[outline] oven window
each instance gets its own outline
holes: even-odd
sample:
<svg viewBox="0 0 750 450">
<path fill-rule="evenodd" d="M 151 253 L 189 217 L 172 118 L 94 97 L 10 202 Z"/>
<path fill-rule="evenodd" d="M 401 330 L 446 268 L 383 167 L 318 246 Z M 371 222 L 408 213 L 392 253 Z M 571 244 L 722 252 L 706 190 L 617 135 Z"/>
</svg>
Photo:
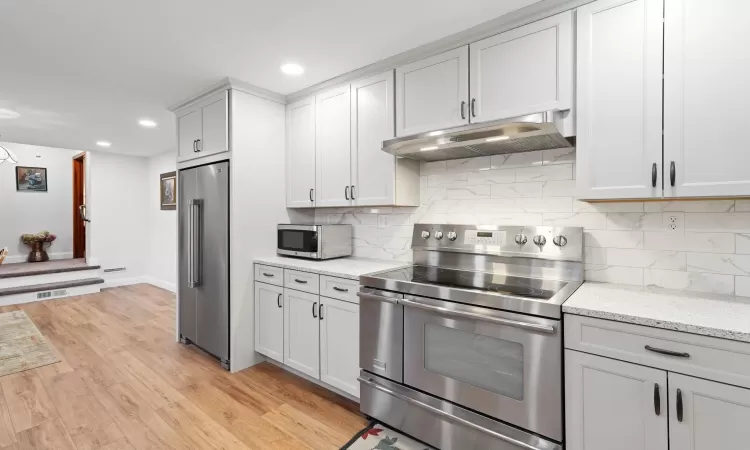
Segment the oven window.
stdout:
<svg viewBox="0 0 750 450">
<path fill-rule="evenodd" d="M 524 392 L 524 355 L 523 346 L 519 343 L 427 323 L 424 329 L 424 351 L 425 369 L 437 374 L 518 400 L 523 400 Z"/>
</svg>

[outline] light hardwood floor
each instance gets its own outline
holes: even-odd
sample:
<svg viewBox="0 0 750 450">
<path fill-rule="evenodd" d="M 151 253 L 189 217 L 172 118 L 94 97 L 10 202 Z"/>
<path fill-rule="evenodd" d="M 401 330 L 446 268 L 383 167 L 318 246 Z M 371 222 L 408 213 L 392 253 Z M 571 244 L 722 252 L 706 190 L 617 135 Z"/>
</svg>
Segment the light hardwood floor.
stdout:
<svg viewBox="0 0 750 450">
<path fill-rule="evenodd" d="M 0 450 L 41 449 L 337 449 L 367 424 L 356 404 L 268 363 L 264 363 L 236 374 L 230 374 L 219 367 L 218 363 L 199 351 L 174 342 L 175 300 L 173 294 L 149 285 L 136 285 L 104 290 L 98 294 L 0 308 L 0 313 L 22 308 L 60 354 L 62 362 L 0 378 Z"/>
</svg>

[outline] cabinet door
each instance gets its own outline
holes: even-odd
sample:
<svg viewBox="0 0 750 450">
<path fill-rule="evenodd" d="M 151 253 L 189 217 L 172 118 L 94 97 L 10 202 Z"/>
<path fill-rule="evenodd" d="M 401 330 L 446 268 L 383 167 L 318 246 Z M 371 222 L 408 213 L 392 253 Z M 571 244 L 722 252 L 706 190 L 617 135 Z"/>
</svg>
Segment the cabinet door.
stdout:
<svg viewBox="0 0 750 450">
<path fill-rule="evenodd" d="M 470 86 L 471 102 L 471 122 L 476 123 L 520 116 L 545 111 L 571 109 L 573 90 L 573 25 L 572 10 L 564 13 L 470 44 L 471 72 Z"/>
<path fill-rule="evenodd" d="M 746 448 L 750 439 L 750 390 L 687 376 L 676 374 L 669 372 L 669 414 L 670 444 L 672 449 L 699 450 L 732 449 Z M 681 419 L 678 414 L 680 406 L 682 410 Z"/>
<path fill-rule="evenodd" d="M 393 101 L 394 73 L 391 71 L 351 84 L 351 154 L 352 196 L 355 205 L 366 206 L 395 204 L 395 176 L 396 164 L 394 156 L 382 151 L 382 141 L 395 137 L 394 128 L 394 106 Z"/>
<path fill-rule="evenodd" d="M 468 106 L 469 48 L 466 46 L 396 68 L 396 133 L 399 137 L 457 126 L 469 123 Z"/>
<path fill-rule="evenodd" d="M 565 388 L 567 450 L 668 450 L 667 372 L 655 369 L 570 350 L 565 350 Z"/>
<path fill-rule="evenodd" d="M 351 204 L 350 189 L 351 185 L 350 168 L 351 129 L 350 104 L 350 86 L 346 85 L 316 96 L 316 206 L 347 206 Z"/>
<path fill-rule="evenodd" d="M 222 92 L 204 101 L 201 106 L 202 116 L 202 139 L 199 144 L 200 156 L 204 156 L 229 151 L 229 135 L 228 131 L 229 117 L 229 108 L 228 91 L 222 91 Z"/>
<path fill-rule="evenodd" d="M 320 297 L 322 308 L 320 317 L 321 353 L 320 380 L 359 398 L 359 384 L 357 380 L 359 373 L 359 305 L 329 298 Z"/>
<path fill-rule="evenodd" d="M 319 309 L 319 299 L 317 295 L 284 288 L 284 298 L 285 302 L 284 313 L 284 364 L 315 378 L 320 378 L 320 348 L 319 321 L 318 317 Z"/>
<path fill-rule="evenodd" d="M 577 181 L 580 197 L 585 199 L 662 197 L 662 30 L 662 0 L 598 0 L 577 9 Z"/>
<path fill-rule="evenodd" d="M 703 196 L 727 196 L 750 195 L 750 173 L 745 132 L 747 100 L 750 96 L 750 61 L 747 48 L 747 18 L 750 14 L 750 2 L 733 0 L 665 0 L 666 25 L 664 39 L 664 137 L 665 197 Z M 669 174 L 674 163 L 674 184 Z"/>
<path fill-rule="evenodd" d="M 315 113 L 315 98 L 311 97 L 287 106 L 286 186 L 287 206 L 292 208 L 297 207 L 312 207 L 316 205 L 314 201 L 316 156 Z"/>
<path fill-rule="evenodd" d="M 256 282 L 255 287 L 255 350 L 282 363 L 284 359 L 284 306 L 283 287 Z"/>
<path fill-rule="evenodd" d="M 197 108 L 185 112 L 178 116 L 177 120 L 178 134 L 178 161 L 183 161 L 195 158 L 199 156 L 197 152 L 197 140 L 201 139 L 202 127 L 201 111 Z"/>
</svg>

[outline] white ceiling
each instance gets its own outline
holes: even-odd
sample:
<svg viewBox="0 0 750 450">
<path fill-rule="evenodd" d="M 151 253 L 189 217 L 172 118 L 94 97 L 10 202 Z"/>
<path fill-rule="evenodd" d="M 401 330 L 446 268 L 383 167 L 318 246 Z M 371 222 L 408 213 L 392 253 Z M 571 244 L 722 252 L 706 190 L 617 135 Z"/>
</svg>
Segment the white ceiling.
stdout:
<svg viewBox="0 0 750 450">
<path fill-rule="evenodd" d="M 0 140 L 73 149 L 100 150 L 94 143 L 100 140 L 112 141 L 111 152 L 150 156 L 175 148 L 174 117 L 165 108 L 229 76 L 285 95 L 385 58 L 463 30 L 538 1 L 534 0 L 217 0 L 139 0 L 117 1 L 77 0 L 24 0 L 0 2 L 0 107 L 20 112 L 18 119 L 0 119 Z M 292 61 L 305 66 L 306 74 L 295 78 L 280 73 L 280 64 Z M 136 121 L 148 117 L 158 122 L 158 129 L 142 129 Z"/>
</svg>

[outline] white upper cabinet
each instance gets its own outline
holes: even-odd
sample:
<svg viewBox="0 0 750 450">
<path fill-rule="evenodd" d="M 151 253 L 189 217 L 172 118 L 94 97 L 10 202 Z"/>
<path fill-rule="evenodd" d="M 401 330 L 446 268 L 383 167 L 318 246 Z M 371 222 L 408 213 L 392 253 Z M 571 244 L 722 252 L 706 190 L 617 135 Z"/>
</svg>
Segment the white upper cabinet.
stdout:
<svg viewBox="0 0 750 450">
<path fill-rule="evenodd" d="M 734 0 L 665 0 L 664 67 L 664 132 L 665 196 L 674 197 L 750 195 L 750 172 L 746 139 L 746 117 L 747 101 L 750 97 L 750 58 L 748 54 L 747 18 L 750 14 L 750 2 Z M 672 165 L 675 177 L 671 177 Z"/>
<path fill-rule="evenodd" d="M 180 162 L 229 151 L 229 90 L 224 90 L 195 103 L 177 112 L 178 138 L 178 162 Z"/>
<path fill-rule="evenodd" d="M 577 100 L 576 104 L 577 124 L 577 183 L 580 197 L 586 199 L 619 198 L 649 198 L 662 196 L 662 39 L 663 33 L 662 0 L 599 0 L 577 8 Z"/>
<path fill-rule="evenodd" d="M 283 363 L 284 351 L 284 308 L 283 287 L 279 286 L 256 282 L 255 287 L 255 350 L 260 353 L 265 355 L 278 361 Z"/>
<path fill-rule="evenodd" d="M 286 194 L 288 207 L 315 207 L 316 157 L 315 102 L 314 96 L 288 105 L 286 114 L 287 120 L 286 175 Z"/>
<path fill-rule="evenodd" d="M 350 151 L 351 147 L 350 86 L 346 85 L 316 96 L 316 187 L 315 198 L 317 207 L 349 206 L 351 202 Z"/>
<path fill-rule="evenodd" d="M 462 125 L 469 123 L 468 107 L 469 49 L 467 45 L 453 50 L 400 67 L 396 68 L 396 135 L 400 137 Z"/>
<path fill-rule="evenodd" d="M 573 93 L 573 14 L 571 10 L 561 14 L 538 21 L 471 44 L 470 49 L 470 98 L 471 123 L 483 122 L 546 111 L 571 109 Z"/>
<path fill-rule="evenodd" d="M 202 119 L 200 109 L 185 110 L 183 115 L 178 115 L 177 119 L 178 133 L 178 160 L 185 160 L 197 157 L 197 141 L 201 138 L 202 130 Z"/>
<path fill-rule="evenodd" d="M 321 297 L 320 301 L 322 305 L 320 320 L 320 349 L 321 357 L 320 380 L 359 398 L 359 383 L 357 379 L 359 374 L 359 305 L 339 300 Z"/>
</svg>

